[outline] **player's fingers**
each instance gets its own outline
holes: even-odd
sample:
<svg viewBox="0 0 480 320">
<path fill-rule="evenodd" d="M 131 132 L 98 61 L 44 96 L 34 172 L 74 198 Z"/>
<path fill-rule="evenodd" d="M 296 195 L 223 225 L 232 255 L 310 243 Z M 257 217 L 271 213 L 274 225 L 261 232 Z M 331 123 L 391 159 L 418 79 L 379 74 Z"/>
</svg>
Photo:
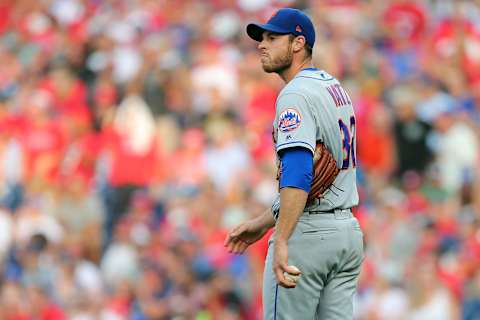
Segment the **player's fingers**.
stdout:
<svg viewBox="0 0 480 320">
<path fill-rule="evenodd" d="M 230 234 L 227 234 L 226 238 L 224 242 L 224 246 L 227 247 L 231 246 L 231 245 L 237 241 L 236 237 L 234 237 Z"/>
<path fill-rule="evenodd" d="M 224 246 L 228 246 L 235 238 L 234 234 L 233 233 L 234 230 L 233 230 L 229 232 L 226 237 L 224 242 Z"/>
<path fill-rule="evenodd" d="M 227 251 L 231 253 L 233 253 L 235 243 L 236 243 L 235 241 L 231 241 L 227 244 L 226 248 L 227 246 Z"/>
<path fill-rule="evenodd" d="M 238 240 L 236 239 L 242 232 L 241 226 L 237 226 L 228 233 L 224 243 L 225 247 L 229 243 L 233 241 L 234 241 Z"/>
<path fill-rule="evenodd" d="M 284 271 L 292 275 L 301 275 L 301 272 L 297 267 L 289 265 L 287 266 L 285 266 Z"/>
<path fill-rule="evenodd" d="M 249 245 L 248 243 L 241 241 L 239 247 L 238 252 L 239 254 L 243 254 L 248 247 Z"/>
<path fill-rule="evenodd" d="M 231 242 L 231 238 L 230 234 L 227 234 L 227 235 L 224 241 L 224 247 L 228 247 L 229 243 Z"/>
<path fill-rule="evenodd" d="M 283 280 L 281 280 L 277 281 L 278 285 L 280 285 L 282 287 L 289 289 L 294 288 L 296 287 L 296 283 L 292 281 L 287 279 L 288 278 L 283 278 Z"/>
<path fill-rule="evenodd" d="M 284 274 L 284 268 L 278 266 L 274 268 L 274 271 L 275 275 L 278 285 L 279 285 L 285 288 L 294 288 L 296 285 L 296 283 L 286 278 Z"/>
<path fill-rule="evenodd" d="M 236 244 L 234 245 L 232 250 L 231 253 L 236 254 L 240 253 L 239 252 L 239 245 L 238 243 L 234 243 Z"/>
<path fill-rule="evenodd" d="M 224 242 L 224 246 L 226 246 L 230 243 L 244 231 L 244 229 L 243 225 L 239 225 L 231 230 L 227 235 L 227 236 Z"/>
<path fill-rule="evenodd" d="M 241 252 L 242 242 L 238 240 L 239 241 L 236 241 L 233 247 L 232 253 L 237 254 L 239 254 Z"/>
<path fill-rule="evenodd" d="M 228 248 L 227 246 L 229 252 L 235 254 L 237 253 L 239 243 L 239 239 L 234 239 L 229 243 Z"/>
</svg>

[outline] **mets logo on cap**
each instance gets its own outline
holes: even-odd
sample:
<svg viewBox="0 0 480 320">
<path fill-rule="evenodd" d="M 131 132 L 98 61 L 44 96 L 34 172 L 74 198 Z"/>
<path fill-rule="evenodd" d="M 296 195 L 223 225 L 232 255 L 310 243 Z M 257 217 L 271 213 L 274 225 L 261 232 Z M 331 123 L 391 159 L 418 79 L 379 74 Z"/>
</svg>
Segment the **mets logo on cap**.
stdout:
<svg viewBox="0 0 480 320">
<path fill-rule="evenodd" d="M 280 114 L 278 124 L 278 129 L 283 133 L 292 131 L 296 129 L 301 125 L 302 119 L 301 115 L 296 109 L 292 108 L 287 108 Z"/>
</svg>

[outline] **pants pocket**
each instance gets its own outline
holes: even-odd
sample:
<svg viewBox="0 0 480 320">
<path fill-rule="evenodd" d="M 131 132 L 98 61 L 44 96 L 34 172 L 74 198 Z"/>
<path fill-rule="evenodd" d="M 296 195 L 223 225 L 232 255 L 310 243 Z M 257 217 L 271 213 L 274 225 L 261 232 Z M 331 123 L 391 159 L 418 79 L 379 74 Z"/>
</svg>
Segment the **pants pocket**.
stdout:
<svg viewBox="0 0 480 320">
<path fill-rule="evenodd" d="M 302 234 L 307 235 L 327 235 L 336 233 L 339 231 L 338 228 L 334 227 L 307 227 L 302 229 Z"/>
</svg>

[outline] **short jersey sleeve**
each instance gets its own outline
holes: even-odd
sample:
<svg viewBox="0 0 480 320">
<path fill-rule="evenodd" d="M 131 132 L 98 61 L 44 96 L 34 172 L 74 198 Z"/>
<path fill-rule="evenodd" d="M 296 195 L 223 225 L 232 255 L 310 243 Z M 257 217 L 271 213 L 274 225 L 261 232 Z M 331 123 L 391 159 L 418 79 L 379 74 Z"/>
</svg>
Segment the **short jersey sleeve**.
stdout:
<svg viewBox="0 0 480 320">
<path fill-rule="evenodd" d="M 285 93 L 278 97 L 276 104 L 276 115 L 274 125 L 274 132 L 276 144 L 276 151 L 278 152 L 283 149 L 291 147 L 297 147 L 299 146 L 307 148 L 313 152 L 315 151 L 316 139 L 316 123 L 310 107 L 306 99 L 303 95 L 294 93 Z"/>
</svg>

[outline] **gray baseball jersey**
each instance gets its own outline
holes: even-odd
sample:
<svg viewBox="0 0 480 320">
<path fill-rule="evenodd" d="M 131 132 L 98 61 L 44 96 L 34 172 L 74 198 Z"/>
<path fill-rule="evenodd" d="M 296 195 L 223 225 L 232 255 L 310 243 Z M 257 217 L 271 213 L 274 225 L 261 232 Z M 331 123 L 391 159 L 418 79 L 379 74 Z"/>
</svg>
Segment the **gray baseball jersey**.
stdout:
<svg viewBox="0 0 480 320">
<path fill-rule="evenodd" d="M 324 197 L 315 204 L 313 210 L 326 211 L 338 208 L 346 209 L 357 205 L 359 199 L 356 184 L 356 160 L 355 153 L 356 134 L 355 117 L 351 99 L 347 93 L 341 86 L 337 79 L 322 70 L 311 68 L 301 71 L 283 88 L 277 99 L 273 133 L 277 152 L 286 148 L 299 146 L 307 148 L 314 152 L 317 141 L 322 141 L 336 159 L 337 165 L 341 170 L 332 186 L 324 193 Z"/>
</svg>

